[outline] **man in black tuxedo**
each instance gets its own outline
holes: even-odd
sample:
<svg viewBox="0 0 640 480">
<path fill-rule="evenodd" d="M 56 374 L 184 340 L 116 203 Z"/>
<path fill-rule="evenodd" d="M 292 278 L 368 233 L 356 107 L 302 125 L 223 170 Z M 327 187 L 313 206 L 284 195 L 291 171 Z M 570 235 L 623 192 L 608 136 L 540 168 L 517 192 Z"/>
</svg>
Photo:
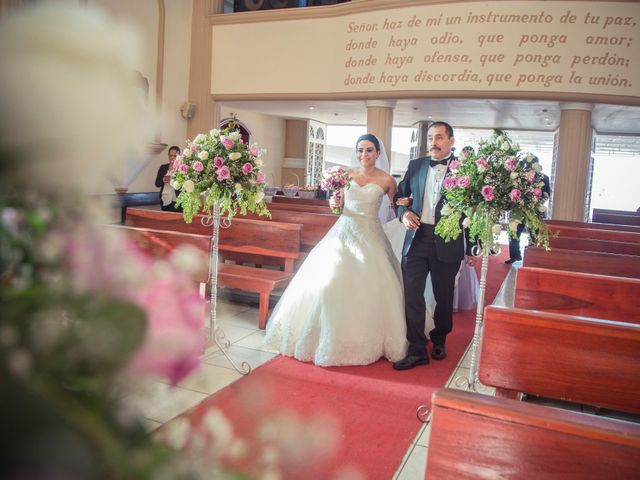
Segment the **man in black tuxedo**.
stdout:
<svg viewBox="0 0 640 480">
<path fill-rule="evenodd" d="M 428 334 L 433 344 L 431 355 L 433 359 L 440 360 L 446 357 L 445 340 L 452 327 L 453 304 L 456 275 L 465 256 L 465 238 L 461 234 L 457 239 L 447 242 L 435 233 L 435 226 L 440 219 L 442 207 L 445 202 L 441 189 L 450 161 L 454 159 L 452 149 L 455 141 L 452 127 L 444 122 L 434 122 L 428 129 L 428 139 L 430 156 L 418 158 L 411 161 L 394 199 L 398 205 L 398 217 L 407 229 L 403 247 L 402 268 L 405 293 L 405 312 L 409 345 L 407 356 L 393 365 L 396 370 L 404 370 L 429 363 L 427 348 L 428 340 L 424 330 L 426 308 L 424 294 L 427 277 L 430 273 L 436 305 L 434 315 L 435 327 Z M 411 209 L 398 200 L 405 197 L 412 197 Z M 471 265 L 475 264 L 475 259 L 469 255 L 466 262 Z M 471 246 L 466 248 L 469 254 Z"/>
</svg>

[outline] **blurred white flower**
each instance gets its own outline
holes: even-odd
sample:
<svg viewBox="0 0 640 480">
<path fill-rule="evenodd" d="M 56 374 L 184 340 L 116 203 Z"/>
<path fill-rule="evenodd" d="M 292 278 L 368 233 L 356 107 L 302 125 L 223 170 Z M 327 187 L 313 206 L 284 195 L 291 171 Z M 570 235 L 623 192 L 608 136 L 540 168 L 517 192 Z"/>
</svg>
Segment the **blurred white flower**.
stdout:
<svg viewBox="0 0 640 480">
<path fill-rule="evenodd" d="M 539 205 L 538 210 L 542 213 L 546 212 L 548 210 L 547 206 L 543 205 Z"/>
<path fill-rule="evenodd" d="M 257 203 L 262 202 L 265 196 L 263 192 L 261 191 L 257 193 L 255 197 L 255 202 Z"/>
<path fill-rule="evenodd" d="M 146 109 L 146 100 L 137 70 L 141 64 L 140 43 L 133 29 L 110 19 L 99 9 L 50 2 L 4 17 L 0 36 L 0 111 L 12 113 L 0 119 L 0 143 L 23 154 L 25 160 L 14 165 L 21 167 L 15 174 L 28 176 L 30 182 L 43 188 L 65 190 L 71 187 L 93 192 L 109 186 L 105 179 L 121 177 L 120 172 L 128 169 L 132 151 L 145 138 L 151 138 L 154 125 Z"/>
<path fill-rule="evenodd" d="M 182 186 L 186 192 L 193 192 L 195 188 L 195 185 L 193 181 L 191 180 L 186 180 Z"/>
<path fill-rule="evenodd" d="M 533 164 L 532 165 L 532 169 L 536 171 L 537 172 L 541 172 L 543 168 L 541 164 L 539 163 L 535 163 Z"/>
<path fill-rule="evenodd" d="M 242 154 L 239 152 L 231 152 L 228 156 L 230 160 L 235 161 L 241 158 Z"/>
<path fill-rule="evenodd" d="M 178 450 L 183 449 L 189 439 L 191 432 L 191 427 L 188 419 L 184 417 L 179 417 L 167 423 L 162 432 L 162 439 L 169 445 Z"/>
<path fill-rule="evenodd" d="M 206 160 L 209 156 L 208 152 L 205 150 L 201 150 L 198 154 L 198 158 L 201 160 Z"/>
<path fill-rule="evenodd" d="M 471 219 L 469 217 L 465 217 L 465 218 L 462 223 L 463 228 L 468 228 L 471 224 Z"/>
<path fill-rule="evenodd" d="M 194 140 L 195 143 L 202 143 L 206 138 L 207 137 L 203 134 L 201 133 L 197 135 Z"/>
<path fill-rule="evenodd" d="M 499 224 L 494 224 L 492 227 L 492 233 L 495 235 L 499 235 L 502 230 L 502 226 Z"/>
<path fill-rule="evenodd" d="M 449 215 L 452 211 L 452 210 L 451 206 L 447 203 L 445 203 L 442 208 L 441 211 L 442 215 Z"/>
<path fill-rule="evenodd" d="M 241 137 L 241 133 L 238 131 L 233 131 L 228 134 L 228 135 L 234 142 L 239 140 Z"/>
<path fill-rule="evenodd" d="M 192 152 L 189 148 L 185 148 L 183 151 L 183 157 L 186 158 L 190 158 L 192 154 Z"/>
</svg>

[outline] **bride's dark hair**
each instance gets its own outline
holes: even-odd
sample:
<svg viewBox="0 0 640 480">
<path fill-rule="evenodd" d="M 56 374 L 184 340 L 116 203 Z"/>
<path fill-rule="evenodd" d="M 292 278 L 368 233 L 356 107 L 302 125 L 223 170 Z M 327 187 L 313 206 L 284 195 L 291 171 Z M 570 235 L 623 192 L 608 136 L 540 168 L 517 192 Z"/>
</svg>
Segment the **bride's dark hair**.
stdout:
<svg viewBox="0 0 640 480">
<path fill-rule="evenodd" d="M 374 135 L 369 133 L 368 133 L 361 135 L 357 140 L 356 144 L 356 148 L 361 141 L 367 140 L 373 143 L 375 147 L 378 152 L 380 151 L 380 146 L 378 138 Z"/>
</svg>

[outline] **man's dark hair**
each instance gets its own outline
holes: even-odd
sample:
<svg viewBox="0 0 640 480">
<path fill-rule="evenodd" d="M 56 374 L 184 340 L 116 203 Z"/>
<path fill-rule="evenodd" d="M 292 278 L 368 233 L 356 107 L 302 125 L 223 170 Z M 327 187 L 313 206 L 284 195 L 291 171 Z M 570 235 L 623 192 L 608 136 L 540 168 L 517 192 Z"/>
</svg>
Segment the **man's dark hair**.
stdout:
<svg viewBox="0 0 640 480">
<path fill-rule="evenodd" d="M 445 122 L 441 121 L 438 121 L 431 123 L 428 128 L 429 129 L 433 128 L 434 127 L 440 126 L 444 127 L 448 136 L 449 137 L 453 137 L 454 135 L 453 129 L 451 125 Z"/>
<path fill-rule="evenodd" d="M 168 154 L 169 153 L 173 150 L 177 151 L 178 154 L 180 154 L 181 150 L 179 146 L 173 145 L 175 146 L 171 146 L 168 150 Z"/>
</svg>

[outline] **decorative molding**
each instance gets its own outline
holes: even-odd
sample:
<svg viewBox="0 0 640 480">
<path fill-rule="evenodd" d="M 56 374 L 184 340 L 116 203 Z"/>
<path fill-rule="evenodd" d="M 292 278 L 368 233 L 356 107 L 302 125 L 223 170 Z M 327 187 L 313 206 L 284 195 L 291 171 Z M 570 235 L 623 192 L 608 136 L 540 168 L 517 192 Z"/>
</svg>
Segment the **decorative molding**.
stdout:
<svg viewBox="0 0 640 480">
<path fill-rule="evenodd" d="M 282 168 L 295 168 L 304 169 L 306 166 L 306 160 L 305 158 L 301 158 L 285 157 L 283 160 L 282 164 Z"/>
<path fill-rule="evenodd" d="M 397 102 L 394 100 L 367 100 L 366 99 L 365 104 L 367 108 L 373 108 L 377 107 L 382 108 L 389 108 L 394 109 L 396 105 Z"/>
<path fill-rule="evenodd" d="M 560 102 L 559 106 L 560 110 L 574 110 L 589 111 L 593 111 L 594 105 L 590 103 L 576 102 Z"/>
<path fill-rule="evenodd" d="M 159 114 L 162 108 L 163 92 L 164 62 L 165 25 L 166 12 L 164 0 L 157 0 L 158 10 L 158 21 L 157 44 L 156 84 L 156 108 Z M 156 137 L 156 142 L 160 143 L 161 132 L 157 130 Z"/>
</svg>

